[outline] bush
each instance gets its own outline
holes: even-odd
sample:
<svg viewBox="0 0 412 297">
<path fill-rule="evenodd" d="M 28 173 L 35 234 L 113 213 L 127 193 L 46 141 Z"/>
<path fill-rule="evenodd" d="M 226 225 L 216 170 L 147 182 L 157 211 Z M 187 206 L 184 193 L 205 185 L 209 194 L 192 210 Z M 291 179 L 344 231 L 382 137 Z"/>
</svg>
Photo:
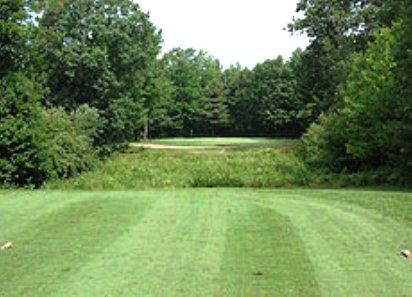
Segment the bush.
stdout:
<svg viewBox="0 0 412 297">
<path fill-rule="evenodd" d="M 14 185 L 23 186 L 30 185 L 39 186 L 48 178 L 48 166 L 47 149 L 49 144 L 46 127 L 43 120 L 40 102 L 40 92 L 39 87 L 23 74 L 15 73 L 2 78 L 0 81 L 0 183 L 4 185 Z"/>
<path fill-rule="evenodd" d="M 61 108 L 52 108 L 44 111 L 43 115 L 50 135 L 51 141 L 48 151 L 48 158 L 50 165 L 49 172 L 49 176 L 53 178 L 65 178 L 72 177 L 83 171 L 91 169 L 97 161 L 92 145 L 92 140 L 90 136 L 94 133 L 95 128 L 85 122 L 77 122 L 72 119 L 72 117 Z M 74 119 L 78 119 L 82 113 L 75 113 Z"/>
<path fill-rule="evenodd" d="M 105 124 L 105 121 L 101 118 L 99 110 L 90 106 L 85 104 L 79 106 L 76 110 L 71 113 L 71 119 L 76 130 L 78 134 L 82 134 L 88 136 L 94 143 L 98 137 L 102 132 Z"/>
<path fill-rule="evenodd" d="M 329 116 L 321 115 L 319 123 L 312 124 L 306 133 L 301 137 L 301 151 L 304 161 L 313 167 L 327 169 L 333 172 L 340 172 L 344 170 L 352 169 L 353 165 L 350 161 L 350 156 L 347 155 L 345 146 L 346 140 L 344 133 L 345 129 L 345 123 L 339 114 L 330 114 Z"/>
</svg>

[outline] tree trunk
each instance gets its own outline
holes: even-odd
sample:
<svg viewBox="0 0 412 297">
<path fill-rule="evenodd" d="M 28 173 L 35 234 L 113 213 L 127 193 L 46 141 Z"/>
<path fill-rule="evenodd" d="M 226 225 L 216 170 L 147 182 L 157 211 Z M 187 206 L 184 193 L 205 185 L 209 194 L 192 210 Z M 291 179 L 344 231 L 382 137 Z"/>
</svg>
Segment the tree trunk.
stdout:
<svg viewBox="0 0 412 297">
<path fill-rule="evenodd" d="M 148 118 L 146 115 L 144 118 L 144 131 L 143 138 L 144 136 L 144 141 L 147 142 L 149 137 L 149 123 Z"/>
</svg>

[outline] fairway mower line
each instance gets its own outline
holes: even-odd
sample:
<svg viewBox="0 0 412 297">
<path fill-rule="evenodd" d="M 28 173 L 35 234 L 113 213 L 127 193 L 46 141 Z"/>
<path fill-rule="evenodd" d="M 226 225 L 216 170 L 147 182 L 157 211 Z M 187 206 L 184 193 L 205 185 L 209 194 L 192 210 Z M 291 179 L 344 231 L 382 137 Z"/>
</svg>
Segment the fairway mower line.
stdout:
<svg viewBox="0 0 412 297">
<path fill-rule="evenodd" d="M 298 296 L 312 297 L 321 295 L 313 266 L 306 251 L 302 245 L 302 241 L 297 231 L 288 218 L 269 208 L 253 204 L 249 201 L 243 199 L 239 200 L 229 218 L 229 228 L 227 232 L 225 253 L 222 264 L 220 292 L 216 296 Z"/>
<path fill-rule="evenodd" d="M 403 230 L 406 226 L 390 220 L 383 221 L 377 213 L 354 205 L 347 205 L 329 201 L 325 201 L 296 196 L 283 199 L 276 198 L 265 202 L 255 202 L 275 210 L 289 217 L 299 231 L 318 275 L 318 279 L 323 296 L 391 296 L 391 289 L 395 284 L 399 292 L 407 296 L 412 295 L 412 285 L 410 281 L 412 274 L 411 269 L 401 261 L 397 253 L 399 247 L 396 243 L 399 238 L 397 234 L 398 230 Z"/>
<path fill-rule="evenodd" d="M 286 296 L 294 297 L 341 296 L 412 296 L 412 261 L 399 255 L 402 249 L 411 248 L 412 231 L 409 211 L 412 197 L 410 193 L 373 192 L 349 190 L 272 190 L 200 188 L 140 191 L 64 192 L 32 192 L 32 199 L 28 199 L 26 192 L 11 192 L 10 197 L 0 195 L 0 207 L 5 215 L 0 217 L 0 226 L 11 225 L 10 229 L 0 228 L 0 240 L 13 242 L 13 249 L 7 252 L 0 252 L 0 267 L 8 267 L 0 273 L 0 296 L 20 297 L 81 296 Z"/>
<path fill-rule="evenodd" d="M 6 273 L 0 274 L 0 297 L 6 292 L 5 296 L 62 296 L 71 290 L 78 289 L 78 285 L 71 282 L 72 277 L 77 275 L 90 260 L 101 255 L 102 251 L 119 238 L 132 222 L 137 223 L 141 215 L 146 209 L 146 201 L 129 201 L 130 193 L 124 193 L 120 199 L 115 192 L 87 193 L 78 192 L 63 195 L 59 192 L 50 192 L 44 199 L 38 198 L 44 205 L 45 212 L 41 215 L 35 214 L 34 219 L 30 218 L 30 212 L 25 213 L 30 224 L 26 224 L 26 228 L 10 236 L 16 246 L 7 257 L 0 257 L 0 267 L 13 267 Z M 93 279 L 93 272 L 83 277 L 82 286 L 87 280 Z M 56 203 L 51 210 L 47 205 Z M 70 296 L 86 296 L 78 294 Z M 98 265 L 93 269 L 99 269 Z M 60 203 L 56 202 L 61 199 Z"/>
<path fill-rule="evenodd" d="M 213 296 L 216 289 L 213 280 L 219 275 L 220 263 L 220 258 L 224 250 L 227 208 L 224 203 L 210 199 L 201 203 L 187 195 L 154 200 L 150 209 L 137 224 L 130 228 L 128 232 L 94 258 L 87 262 L 70 280 L 71 288 L 63 288 L 56 296 L 169 296 L 199 296 Z"/>
<path fill-rule="evenodd" d="M 43 217 L 46 217 L 54 212 L 58 211 L 77 201 L 81 201 L 89 199 L 90 195 L 77 197 L 72 195 L 68 195 L 58 191 L 53 191 L 54 199 L 49 199 L 51 193 L 38 191 L 29 193 L 28 191 L 18 191 L 16 197 L 11 197 L 11 199 L 2 199 L 0 195 L 0 213 L 2 226 L 8 226 L 0 228 L 0 240 L 12 239 L 16 242 L 16 235 L 32 226 Z M 9 211 L 9 209 L 13 209 L 15 211 Z"/>
</svg>

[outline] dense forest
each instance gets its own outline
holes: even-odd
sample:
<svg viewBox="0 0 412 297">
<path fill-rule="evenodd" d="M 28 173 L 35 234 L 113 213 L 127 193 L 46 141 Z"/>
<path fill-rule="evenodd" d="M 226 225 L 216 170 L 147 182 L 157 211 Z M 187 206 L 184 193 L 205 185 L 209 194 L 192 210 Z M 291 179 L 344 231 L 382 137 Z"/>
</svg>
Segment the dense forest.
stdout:
<svg viewBox="0 0 412 297">
<path fill-rule="evenodd" d="M 370 172 L 390 182 L 406 181 L 412 168 L 412 2 L 405 0 L 299 0 L 296 10 L 301 15 L 286 26 L 292 34 L 308 34 L 311 44 L 305 49 L 297 49 L 287 61 L 280 57 L 265 61 L 248 70 L 236 64 L 224 70 L 218 59 L 201 50 L 176 48 L 162 55 L 162 33 L 134 1 L 126 0 L 66 0 L 45 1 L 1 0 L 0 5 L 0 184 L 41 186 L 49 178 L 67 178 L 89 169 L 99 160 L 125 148 L 129 142 L 151 138 L 177 136 L 246 136 L 301 137 L 300 155 L 306 163 L 315 168 L 337 173 Z"/>
</svg>

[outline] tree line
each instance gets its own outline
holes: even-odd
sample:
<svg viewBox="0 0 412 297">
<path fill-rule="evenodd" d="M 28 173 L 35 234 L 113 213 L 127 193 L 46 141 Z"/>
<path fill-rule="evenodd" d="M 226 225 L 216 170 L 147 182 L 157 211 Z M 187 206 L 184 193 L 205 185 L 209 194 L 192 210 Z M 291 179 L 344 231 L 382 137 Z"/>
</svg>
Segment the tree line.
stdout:
<svg viewBox="0 0 412 297">
<path fill-rule="evenodd" d="M 294 57 L 289 61 L 285 61 L 280 55 L 277 59 L 265 61 L 257 65 L 251 70 L 235 65 L 223 70 L 218 59 L 213 57 L 202 51 L 177 48 L 165 54 L 159 62 L 161 73 L 157 77 L 162 95 L 158 94 L 152 105 L 148 107 L 148 131 L 151 137 L 174 136 L 224 136 L 233 135 L 244 136 L 248 135 L 259 136 L 298 136 L 303 130 L 303 126 L 297 116 L 302 105 L 295 93 L 296 61 L 302 52 L 297 50 Z"/>
<path fill-rule="evenodd" d="M 412 51 L 412 2 L 405 0 L 354 0 L 348 1 L 332 0 L 300 0 L 297 9 L 303 16 L 293 21 L 288 28 L 293 32 L 304 32 L 311 38 L 311 42 L 303 55 L 299 83 L 299 93 L 308 100 L 304 113 L 312 123 L 302 137 L 302 151 L 306 162 L 312 166 L 338 173 L 348 173 L 367 172 L 378 182 L 403 182 L 410 185 L 412 162 L 412 78 L 411 73 Z"/>
<path fill-rule="evenodd" d="M 4 185 L 40 185 L 49 178 L 67 178 L 89 169 L 100 159 L 125 148 L 130 141 L 169 136 L 243 136 L 302 137 L 302 156 L 311 166 L 341 173 L 396 168 L 390 178 L 396 179 L 412 168 L 411 74 L 411 4 L 406 0 L 395 1 L 391 0 L 299 0 L 296 10 L 301 14 L 288 25 L 290 32 L 307 34 L 312 41 L 306 50 L 297 49 L 288 61 L 280 57 L 259 63 L 251 70 L 235 64 L 224 70 L 218 59 L 201 50 L 177 48 L 161 55 L 162 34 L 135 2 L 128 0 L 48 0 L 39 1 L 3 0 L 0 4 L 0 183 Z"/>
</svg>

